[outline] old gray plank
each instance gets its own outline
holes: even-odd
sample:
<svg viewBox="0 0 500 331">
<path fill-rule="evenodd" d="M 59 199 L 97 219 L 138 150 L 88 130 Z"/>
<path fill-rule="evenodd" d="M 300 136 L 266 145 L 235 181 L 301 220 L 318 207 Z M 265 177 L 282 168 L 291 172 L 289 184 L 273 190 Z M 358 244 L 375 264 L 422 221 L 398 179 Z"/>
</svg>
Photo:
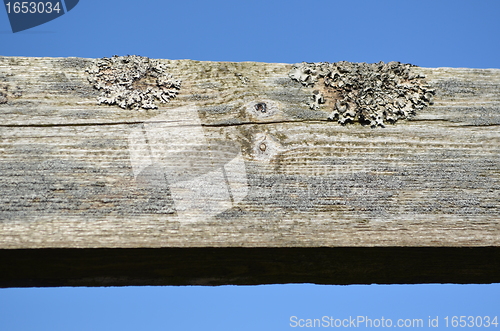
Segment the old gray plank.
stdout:
<svg viewBox="0 0 500 331">
<path fill-rule="evenodd" d="M 0 58 L 0 83 L 7 87 L 7 103 L 0 104 L 2 117 L 0 151 L 0 248 L 195 247 L 443 246 L 495 246 L 499 244 L 500 120 L 500 69 L 414 68 L 425 75 L 436 92 L 433 105 L 418 112 L 413 119 L 376 129 L 356 124 L 342 126 L 327 119 L 331 109 L 312 110 L 308 105 L 313 88 L 304 87 L 288 77 L 291 64 L 223 63 L 163 60 L 172 75 L 183 82 L 178 97 L 154 110 L 139 111 L 97 104 L 98 92 L 88 82 L 85 70 L 91 63 L 92 59 Z M 130 156 L 130 134 L 144 129 L 144 125 L 163 127 L 164 115 L 178 112 L 177 118 L 189 117 L 193 110 L 199 115 L 206 144 L 222 147 L 224 142 L 233 142 L 240 146 L 248 185 L 245 199 L 215 216 L 187 212 L 179 218 L 169 185 L 141 185 L 135 178 Z M 197 137 L 197 121 L 182 124 L 188 137 Z M 267 103 L 266 114 L 255 111 L 257 103 Z M 199 158 L 213 159 L 200 151 Z"/>
</svg>

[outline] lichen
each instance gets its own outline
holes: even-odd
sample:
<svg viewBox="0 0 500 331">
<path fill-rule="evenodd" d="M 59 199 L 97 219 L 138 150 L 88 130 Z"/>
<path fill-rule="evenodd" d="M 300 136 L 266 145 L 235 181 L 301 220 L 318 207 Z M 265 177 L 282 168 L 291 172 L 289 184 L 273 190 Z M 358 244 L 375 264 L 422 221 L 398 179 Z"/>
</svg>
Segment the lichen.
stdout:
<svg viewBox="0 0 500 331">
<path fill-rule="evenodd" d="M 321 104 L 329 102 L 333 108 L 329 117 L 330 120 L 337 120 L 340 124 L 344 124 L 356 122 L 373 127 L 385 127 L 385 122 L 394 123 L 400 119 L 408 119 L 414 116 L 417 111 L 432 103 L 431 99 L 435 91 L 428 86 L 421 75 L 412 72 L 412 65 L 395 62 L 386 63 L 382 62 L 370 64 L 366 63 L 355 63 L 342 61 L 334 63 L 323 62 L 319 63 L 305 63 L 295 64 L 289 75 L 293 79 L 309 87 L 315 86 L 323 91 L 315 90 L 312 96 L 312 102 L 308 105 L 312 109 L 319 109 Z"/>
<path fill-rule="evenodd" d="M 320 105 L 325 103 L 325 99 L 323 94 L 318 90 L 314 90 L 313 92 L 312 99 L 312 103 L 309 104 L 310 108 L 314 110 L 320 109 Z"/>
<path fill-rule="evenodd" d="M 167 71 L 167 67 L 159 61 L 145 57 L 133 55 L 127 56 L 114 56 L 110 58 L 97 59 L 90 68 L 85 69 L 89 75 L 88 80 L 95 88 L 102 91 L 102 96 L 97 99 L 99 104 L 117 105 L 122 108 L 127 109 L 156 109 L 155 99 L 165 104 L 176 97 L 179 92 L 181 85 L 181 81 L 173 78 Z"/>
</svg>

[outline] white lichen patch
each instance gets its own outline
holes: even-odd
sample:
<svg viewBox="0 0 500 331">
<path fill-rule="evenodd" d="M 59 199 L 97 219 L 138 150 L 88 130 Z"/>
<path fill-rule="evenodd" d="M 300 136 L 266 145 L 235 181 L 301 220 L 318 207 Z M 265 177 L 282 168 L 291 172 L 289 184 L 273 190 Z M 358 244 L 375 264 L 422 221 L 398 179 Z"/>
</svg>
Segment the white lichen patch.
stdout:
<svg viewBox="0 0 500 331">
<path fill-rule="evenodd" d="M 319 63 L 307 63 L 295 64 L 288 76 L 308 87 L 317 86 L 324 92 L 314 91 L 312 101 L 309 105 L 311 109 L 319 109 L 321 104 L 326 103 L 325 100 L 330 99 L 333 108 L 329 120 L 336 120 L 341 124 L 356 122 L 373 127 L 379 126 L 384 127 L 385 122 L 394 123 L 400 119 L 408 119 L 415 115 L 417 111 L 429 105 L 434 92 L 426 83 L 421 75 L 412 72 L 412 65 L 395 62 L 386 63 L 382 62 L 370 64 L 366 63 L 355 63 L 343 61 L 334 63 L 323 62 Z"/>
<path fill-rule="evenodd" d="M 164 104 L 178 95 L 181 85 L 181 81 L 173 78 L 167 71 L 167 66 L 163 64 L 158 60 L 140 56 L 132 55 L 128 56 L 114 56 L 110 58 L 97 59 L 90 68 L 85 69 L 89 74 L 88 81 L 97 89 L 102 91 L 103 95 L 98 98 L 98 103 L 102 104 L 117 105 L 122 108 L 127 109 L 155 109 L 159 107 L 155 104 L 156 99 Z"/>
</svg>

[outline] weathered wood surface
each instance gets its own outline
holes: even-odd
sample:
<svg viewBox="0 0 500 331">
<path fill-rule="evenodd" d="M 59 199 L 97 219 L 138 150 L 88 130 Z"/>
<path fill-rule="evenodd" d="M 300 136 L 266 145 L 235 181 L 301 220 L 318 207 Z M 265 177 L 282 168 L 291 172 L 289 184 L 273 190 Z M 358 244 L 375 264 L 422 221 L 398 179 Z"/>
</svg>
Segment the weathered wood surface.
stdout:
<svg viewBox="0 0 500 331">
<path fill-rule="evenodd" d="M 79 286 L 197 284 L 205 285 L 307 282 L 327 284 L 383 283 L 488 283 L 500 281 L 500 216 L 500 69 L 416 68 L 436 91 L 433 105 L 418 112 L 415 118 L 377 129 L 355 124 L 343 126 L 328 120 L 333 99 L 313 110 L 309 106 L 314 88 L 305 87 L 289 78 L 290 64 L 232 63 L 160 60 L 174 78 L 183 82 L 176 98 L 158 108 L 141 111 L 96 103 L 101 93 L 90 84 L 85 69 L 91 66 L 93 59 L 69 58 L 0 58 L 0 270 L 0 287 L 25 286 Z M 207 183 L 247 181 L 231 188 L 231 207 L 227 207 L 228 198 L 212 196 L 207 211 L 197 208 L 181 210 L 175 197 L 186 174 L 178 168 L 190 169 L 192 175 L 202 175 L 224 164 L 224 177 L 214 177 Z M 136 176 L 153 156 L 164 161 L 165 167 L 173 166 L 167 186 L 154 167 Z M 232 145 L 239 146 L 242 164 L 225 167 L 236 152 Z M 189 154 L 182 150 L 184 143 L 192 146 Z M 219 202 L 225 210 L 213 215 Z M 211 192 L 221 193 L 214 184 Z"/>
<path fill-rule="evenodd" d="M 313 111 L 308 105 L 313 89 L 293 81 L 288 74 L 292 66 L 288 64 L 202 62 L 186 60 L 162 60 L 174 78 L 183 81 L 178 96 L 155 110 L 140 111 L 96 103 L 100 93 L 89 84 L 85 69 L 91 65 L 92 59 L 70 58 L 20 58 L 0 57 L 0 82 L 6 102 L 0 103 L 0 249 L 46 248 L 249 247 L 430 246 L 499 246 L 500 239 L 500 69 L 415 68 L 436 91 L 433 105 L 421 110 L 412 120 L 401 120 L 384 128 L 372 128 L 355 124 L 343 126 L 327 120 L 330 110 L 325 107 Z M 231 208 L 212 217 L 186 213 L 179 217 L 167 188 L 142 186 L 135 180 L 130 155 L 130 133 L 165 113 L 182 119 L 187 110 L 197 110 L 207 142 L 235 142 L 240 146 L 248 183 L 246 196 Z M 264 102 L 268 108 L 266 114 L 259 113 L 255 105 Z M 187 137 L 193 134 L 189 122 L 184 123 Z"/>
</svg>

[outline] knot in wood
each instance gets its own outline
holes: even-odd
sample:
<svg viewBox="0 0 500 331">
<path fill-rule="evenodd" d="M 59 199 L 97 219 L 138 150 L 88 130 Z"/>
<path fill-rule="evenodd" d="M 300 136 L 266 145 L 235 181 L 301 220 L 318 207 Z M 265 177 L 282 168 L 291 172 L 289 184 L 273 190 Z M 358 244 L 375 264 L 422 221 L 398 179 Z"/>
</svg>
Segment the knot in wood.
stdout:
<svg viewBox="0 0 500 331">
<path fill-rule="evenodd" d="M 255 159 L 268 162 L 273 160 L 276 156 L 284 151 L 283 147 L 276 138 L 267 133 L 258 133 L 254 138 L 255 144 L 254 142 L 253 153 Z"/>
<path fill-rule="evenodd" d="M 264 113 L 268 110 L 267 109 L 266 103 L 260 102 L 262 103 L 257 103 L 255 106 L 255 108 L 256 110 L 262 112 L 260 113 Z"/>
<path fill-rule="evenodd" d="M 258 100 L 253 100 L 245 104 L 246 113 L 254 120 L 268 119 L 274 117 L 279 116 L 282 112 L 282 105 L 278 101 L 272 100 L 268 100 L 256 99 Z"/>
</svg>

